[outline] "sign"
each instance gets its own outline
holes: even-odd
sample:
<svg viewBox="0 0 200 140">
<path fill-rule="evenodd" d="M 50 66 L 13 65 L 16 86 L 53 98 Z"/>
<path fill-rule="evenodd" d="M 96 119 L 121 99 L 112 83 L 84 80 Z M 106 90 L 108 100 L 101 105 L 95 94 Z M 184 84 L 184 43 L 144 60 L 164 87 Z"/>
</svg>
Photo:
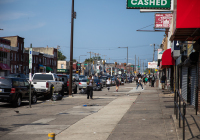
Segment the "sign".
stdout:
<svg viewBox="0 0 200 140">
<path fill-rule="evenodd" d="M 32 69 L 32 48 L 29 48 L 29 69 Z"/>
<path fill-rule="evenodd" d="M 155 13 L 155 28 L 170 28 L 170 26 L 172 19 L 173 15 L 169 13 Z"/>
<path fill-rule="evenodd" d="M 7 45 L 1 44 L 0 45 L 0 51 L 5 52 L 10 52 L 10 49 L 11 47 Z"/>
<path fill-rule="evenodd" d="M 77 66 L 80 66 L 80 64 L 77 64 Z"/>
<path fill-rule="evenodd" d="M 127 0 L 127 7 L 125 8 L 130 9 L 170 9 L 171 7 L 171 0 Z"/>
<path fill-rule="evenodd" d="M 164 51 L 162 52 L 162 49 L 158 49 L 158 59 L 162 59 L 162 55 Z M 162 53 L 161 52 L 162 52 Z"/>
<path fill-rule="evenodd" d="M 88 65 L 86 64 L 85 64 L 83 65 Z"/>
<path fill-rule="evenodd" d="M 158 68 L 158 62 L 154 61 L 156 62 L 148 62 L 148 68 L 153 68 L 154 69 Z"/>
</svg>

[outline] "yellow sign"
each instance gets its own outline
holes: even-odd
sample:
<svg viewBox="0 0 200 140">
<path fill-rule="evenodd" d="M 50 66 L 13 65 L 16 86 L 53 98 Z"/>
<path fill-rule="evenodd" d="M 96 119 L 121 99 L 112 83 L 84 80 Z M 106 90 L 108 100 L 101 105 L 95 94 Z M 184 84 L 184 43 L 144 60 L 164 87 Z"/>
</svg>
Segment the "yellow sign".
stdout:
<svg viewBox="0 0 200 140">
<path fill-rule="evenodd" d="M 136 71 L 133 72 L 136 73 Z"/>
<path fill-rule="evenodd" d="M 150 71 L 149 69 L 149 73 L 150 75 Z"/>
<path fill-rule="evenodd" d="M 79 73 L 79 71 L 76 71 L 76 73 Z"/>
<path fill-rule="evenodd" d="M 155 71 L 158 71 L 158 69 L 155 69 Z"/>
</svg>

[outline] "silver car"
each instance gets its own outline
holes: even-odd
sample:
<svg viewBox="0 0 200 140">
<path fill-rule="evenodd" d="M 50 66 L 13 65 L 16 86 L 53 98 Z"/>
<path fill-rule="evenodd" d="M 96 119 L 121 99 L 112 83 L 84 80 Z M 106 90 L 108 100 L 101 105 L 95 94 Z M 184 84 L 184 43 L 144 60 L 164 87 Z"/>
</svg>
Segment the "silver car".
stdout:
<svg viewBox="0 0 200 140">
<path fill-rule="evenodd" d="M 79 90 L 84 89 L 88 88 L 87 87 L 87 79 L 83 79 L 79 81 Z"/>
</svg>

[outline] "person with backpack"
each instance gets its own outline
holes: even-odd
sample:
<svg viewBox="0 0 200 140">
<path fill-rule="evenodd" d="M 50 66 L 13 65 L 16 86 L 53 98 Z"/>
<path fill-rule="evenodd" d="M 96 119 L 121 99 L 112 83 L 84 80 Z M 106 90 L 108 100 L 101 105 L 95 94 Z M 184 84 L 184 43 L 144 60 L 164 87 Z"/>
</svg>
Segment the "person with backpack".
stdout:
<svg viewBox="0 0 200 140">
<path fill-rule="evenodd" d="M 154 86 L 155 79 L 154 74 L 151 80 L 151 87 L 155 87 Z"/>
<path fill-rule="evenodd" d="M 142 88 L 142 90 L 144 90 L 142 85 L 142 81 L 140 73 L 139 73 L 137 77 L 138 77 L 138 84 L 136 88 L 137 91 L 138 88 L 140 84 Z"/>
</svg>

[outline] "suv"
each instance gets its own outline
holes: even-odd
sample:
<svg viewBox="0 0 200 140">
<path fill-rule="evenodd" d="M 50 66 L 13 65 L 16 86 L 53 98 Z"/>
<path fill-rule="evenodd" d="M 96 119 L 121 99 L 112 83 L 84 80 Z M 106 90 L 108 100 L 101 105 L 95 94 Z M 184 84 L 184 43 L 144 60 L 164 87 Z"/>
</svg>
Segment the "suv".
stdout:
<svg viewBox="0 0 200 140">
<path fill-rule="evenodd" d="M 68 76 L 70 75 L 58 74 L 57 75 L 64 84 L 64 91 L 68 93 L 69 93 L 69 77 Z M 72 82 L 72 89 L 75 95 L 77 92 L 77 86 L 75 82 Z"/>
<path fill-rule="evenodd" d="M 0 102 L 7 102 L 12 103 L 15 107 L 19 107 L 21 104 L 22 100 L 29 100 L 29 90 L 30 90 L 28 81 L 26 79 L 11 77 L 0 77 Z M 31 94 L 32 92 L 31 99 L 31 103 L 37 103 L 37 95 L 33 87 L 32 89 L 31 87 Z M 32 85 L 30 86 L 32 87 Z"/>
</svg>

